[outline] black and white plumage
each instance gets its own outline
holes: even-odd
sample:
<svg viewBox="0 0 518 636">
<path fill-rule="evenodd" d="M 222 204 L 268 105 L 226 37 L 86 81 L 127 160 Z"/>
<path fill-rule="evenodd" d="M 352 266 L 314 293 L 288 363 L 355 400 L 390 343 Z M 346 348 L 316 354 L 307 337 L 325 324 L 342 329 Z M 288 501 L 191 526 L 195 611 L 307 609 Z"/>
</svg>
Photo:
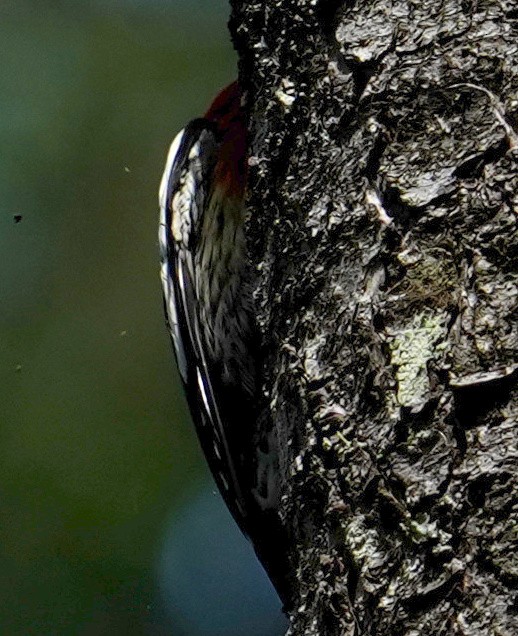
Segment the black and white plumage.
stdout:
<svg viewBox="0 0 518 636">
<path fill-rule="evenodd" d="M 249 316 L 235 316 L 243 310 L 238 288 L 243 284 L 241 271 L 243 254 L 232 253 L 236 246 L 227 245 L 228 255 L 217 254 L 225 248 L 208 243 L 224 240 L 211 226 L 218 223 L 219 206 L 238 203 L 224 198 L 213 187 L 212 179 L 217 159 L 218 144 L 215 126 L 205 120 L 195 120 L 176 136 L 170 150 L 160 190 L 160 223 L 159 238 L 161 261 L 161 274 L 166 314 L 179 368 L 202 447 L 212 472 L 230 510 L 242 526 L 246 506 L 236 468 L 236 458 L 228 438 L 228 411 L 239 407 L 230 403 L 238 397 L 234 392 L 244 393 L 239 400 L 242 405 L 253 398 L 253 363 L 248 358 L 244 343 L 249 337 Z M 231 231 L 239 244 L 243 230 L 236 225 Z"/>
<path fill-rule="evenodd" d="M 201 445 L 212 473 L 228 507 L 241 528 L 251 539 L 257 552 L 281 595 L 286 600 L 281 579 L 281 541 L 277 530 L 278 484 L 276 439 L 271 431 L 262 431 L 257 421 L 257 369 L 259 353 L 254 318 L 252 291 L 254 277 L 247 258 L 244 233 L 245 149 L 246 135 L 237 86 L 233 84 L 219 95 L 204 118 L 192 121 L 175 138 L 170 149 L 159 192 L 160 214 L 159 242 L 165 311 L 179 369 Z"/>
</svg>

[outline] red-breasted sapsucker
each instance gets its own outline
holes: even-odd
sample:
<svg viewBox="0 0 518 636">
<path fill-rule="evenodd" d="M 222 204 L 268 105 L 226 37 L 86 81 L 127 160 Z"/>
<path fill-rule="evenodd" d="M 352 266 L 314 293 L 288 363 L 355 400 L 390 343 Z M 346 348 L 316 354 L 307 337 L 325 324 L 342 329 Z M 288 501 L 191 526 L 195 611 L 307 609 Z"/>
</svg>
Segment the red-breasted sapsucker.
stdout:
<svg viewBox="0 0 518 636">
<path fill-rule="evenodd" d="M 166 318 L 191 412 L 206 459 L 227 505 L 244 533 L 251 539 L 256 551 L 285 602 L 283 534 L 278 518 L 277 444 L 271 432 L 261 431 L 257 419 L 257 380 L 259 345 L 254 320 L 253 292 L 254 271 L 248 260 L 244 236 L 246 171 L 246 126 L 238 83 L 233 83 L 219 94 L 203 118 L 192 120 L 175 138 L 170 149 L 159 192 L 160 214 L 159 241 L 161 261 L 161 272 Z"/>
</svg>

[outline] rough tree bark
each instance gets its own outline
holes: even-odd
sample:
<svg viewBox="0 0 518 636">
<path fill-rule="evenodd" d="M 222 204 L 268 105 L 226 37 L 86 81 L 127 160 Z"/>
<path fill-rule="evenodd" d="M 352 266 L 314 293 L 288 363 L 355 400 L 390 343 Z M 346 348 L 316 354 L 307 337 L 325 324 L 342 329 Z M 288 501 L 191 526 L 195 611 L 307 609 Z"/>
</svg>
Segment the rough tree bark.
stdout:
<svg viewBox="0 0 518 636">
<path fill-rule="evenodd" d="M 257 307 L 265 344 L 264 415 L 273 421 L 283 442 L 283 517 L 289 530 L 295 601 L 290 613 L 290 635 L 518 635 L 518 505 L 517 501 L 518 361 L 518 124 L 518 2 L 502 0 L 233 0 L 232 32 L 240 57 L 240 77 L 250 113 L 249 245 L 259 272 Z"/>
</svg>

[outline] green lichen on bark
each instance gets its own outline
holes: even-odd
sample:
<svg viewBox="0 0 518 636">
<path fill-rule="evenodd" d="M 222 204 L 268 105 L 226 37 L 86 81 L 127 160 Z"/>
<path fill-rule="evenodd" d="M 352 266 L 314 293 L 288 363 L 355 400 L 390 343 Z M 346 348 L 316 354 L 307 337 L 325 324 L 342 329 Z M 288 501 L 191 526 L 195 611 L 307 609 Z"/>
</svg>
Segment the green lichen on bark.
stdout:
<svg viewBox="0 0 518 636">
<path fill-rule="evenodd" d="M 428 363 L 441 357 L 446 345 L 447 329 L 447 315 L 443 313 L 422 312 L 415 315 L 410 324 L 404 324 L 397 328 L 385 330 L 391 354 L 390 359 L 392 365 L 396 368 L 395 375 L 397 386 L 396 402 L 399 406 L 411 408 L 420 407 L 428 401 L 430 394 L 430 383 L 428 373 Z"/>
<path fill-rule="evenodd" d="M 292 636 L 397 635 L 510 635 L 518 633 L 517 569 L 518 415 L 518 15 L 516 3 L 504 0 L 370 1 L 359 3 L 318 0 L 233 0 L 232 32 L 240 55 L 240 73 L 250 115 L 249 210 L 248 240 L 251 257 L 258 268 L 257 313 L 264 343 L 263 416 L 277 431 L 281 453 L 282 515 L 291 547 L 293 601 L 289 608 Z"/>
</svg>

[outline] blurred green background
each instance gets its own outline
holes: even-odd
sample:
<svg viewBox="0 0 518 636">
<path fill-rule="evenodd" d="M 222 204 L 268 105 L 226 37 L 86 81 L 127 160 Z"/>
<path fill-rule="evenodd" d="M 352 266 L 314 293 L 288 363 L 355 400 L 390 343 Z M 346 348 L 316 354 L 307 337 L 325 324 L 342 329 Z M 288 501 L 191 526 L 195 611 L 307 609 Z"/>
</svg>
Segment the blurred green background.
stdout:
<svg viewBox="0 0 518 636">
<path fill-rule="evenodd" d="M 0 634 L 176 634 L 157 609 L 155 570 L 168 520 L 203 484 L 207 474 L 187 414 L 163 321 L 157 259 L 157 190 L 168 144 L 187 120 L 202 113 L 216 92 L 235 77 L 235 58 L 226 26 L 228 8 L 226 0 L 198 2 L 153 1 L 3 0 L 0 10 L 0 255 L 1 322 L 0 481 Z"/>
</svg>

